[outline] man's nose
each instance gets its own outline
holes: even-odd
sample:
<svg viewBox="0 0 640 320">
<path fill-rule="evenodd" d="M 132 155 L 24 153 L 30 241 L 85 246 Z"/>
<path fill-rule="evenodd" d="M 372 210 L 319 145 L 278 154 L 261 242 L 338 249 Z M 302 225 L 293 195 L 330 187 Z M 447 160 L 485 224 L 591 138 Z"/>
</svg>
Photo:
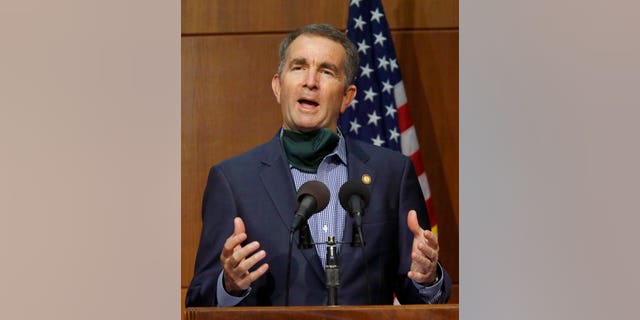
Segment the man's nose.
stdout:
<svg viewBox="0 0 640 320">
<path fill-rule="evenodd" d="M 311 67 L 305 75 L 304 84 L 304 86 L 310 89 L 316 89 L 318 86 L 318 77 L 319 73 Z"/>
</svg>

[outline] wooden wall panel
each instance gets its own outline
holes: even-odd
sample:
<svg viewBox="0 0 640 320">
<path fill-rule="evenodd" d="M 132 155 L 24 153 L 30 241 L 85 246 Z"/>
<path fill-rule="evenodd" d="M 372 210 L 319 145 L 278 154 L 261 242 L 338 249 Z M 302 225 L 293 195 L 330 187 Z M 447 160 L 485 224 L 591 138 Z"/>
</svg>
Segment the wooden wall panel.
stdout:
<svg viewBox="0 0 640 320">
<path fill-rule="evenodd" d="M 280 108 L 271 90 L 270 81 L 277 68 L 277 54 L 276 49 L 281 35 L 228 35 L 215 36 L 186 37 L 182 39 L 182 238 L 182 285 L 187 286 L 192 276 L 194 262 L 201 226 L 200 210 L 203 192 L 209 168 L 220 161 L 243 152 L 266 141 L 276 133 L 281 124 Z"/>
<path fill-rule="evenodd" d="M 458 69 L 458 31 L 449 30 L 441 31 L 404 31 L 392 32 L 394 42 L 406 89 L 409 106 L 419 139 L 423 160 L 431 188 L 432 200 L 438 224 L 441 249 L 440 258 L 456 283 L 458 279 L 459 248 L 458 229 Z"/>
<path fill-rule="evenodd" d="M 385 13 L 391 30 L 404 29 L 457 29 L 459 24 L 458 19 L 458 1 L 454 0 L 382 0 Z M 343 26 L 346 28 L 346 18 Z"/>
<path fill-rule="evenodd" d="M 271 92 L 270 80 L 277 67 L 277 46 L 284 34 L 301 25 L 313 22 L 327 22 L 345 29 L 348 0 L 303 1 L 289 0 L 246 0 L 230 1 L 208 0 L 183 0 L 182 75 L 182 285 L 185 289 L 191 280 L 201 226 L 200 215 L 202 195 L 210 166 L 249 149 L 271 138 L 281 124 L 280 110 Z M 439 223 L 442 260 L 454 281 L 458 281 L 458 2 L 439 0 L 382 0 L 390 24 L 412 114 L 431 186 L 433 202 Z"/>
<path fill-rule="evenodd" d="M 182 34 L 223 33 L 281 32 L 294 29 L 300 26 L 317 22 L 324 22 L 339 26 L 345 24 L 347 6 L 344 0 L 326 0 L 322 1 L 312 0 L 239 0 L 235 1 L 219 0 L 182 0 L 182 15 L 187 18 L 182 20 Z"/>
<path fill-rule="evenodd" d="M 182 0 L 182 34 L 189 34 L 286 32 L 307 24 L 325 22 L 344 30 L 346 26 L 349 0 L 292 0 Z M 396 29 L 451 28 L 458 28 L 458 2 L 450 0 L 382 0 L 389 25 Z"/>
</svg>

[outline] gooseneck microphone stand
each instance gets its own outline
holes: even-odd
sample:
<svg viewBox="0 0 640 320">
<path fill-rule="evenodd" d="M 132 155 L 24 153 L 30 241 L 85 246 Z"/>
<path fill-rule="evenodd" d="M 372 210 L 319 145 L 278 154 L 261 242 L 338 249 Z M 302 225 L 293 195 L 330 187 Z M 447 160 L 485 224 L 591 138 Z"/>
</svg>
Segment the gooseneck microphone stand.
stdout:
<svg viewBox="0 0 640 320">
<path fill-rule="evenodd" d="M 365 263 L 365 269 L 367 284 L 369 302 L 371 303 L 371 295 L 368 266 L 366 262 L 366 257 L 364 254 L 364 245 L 365 247 L 364 237 L 361 229 L 353 233 L 354 237 L 351 242 L 337 242 L 334 236 L 329 236 L 326 243 L 314 243 L 310 231 L 308 224 L 305 223 L 299 231 L 298 248 L 302 250 L 312 248 L 316 245 L 327 244 L 325 273 L 326 279 L 326 286 L 328 293 L 328 299 L 327 306 L 338 306 L 338 289 L 340 285 L 338 258 L 337 244 L 349 244 L 354 247 L 361 247 Z M 289 306 L 290 277 L 291 259 L 294 231 L 290 231 L 290 235 L 287 272 L 286 285 L 285 306 Z"/>
<path fill-rule="evenodd" d="M 328 306 L 334 306 L 338 305 L 338 296 L 337 292 L 340 285 L 339 272 L 339 268 L 337 260 L 336 248 L 336 244 L 335 237 L 329 236 L 327 242 L 326 265 L 325 269 L 326 277 L 326 285 L 328 292 Z"/>
</svg>

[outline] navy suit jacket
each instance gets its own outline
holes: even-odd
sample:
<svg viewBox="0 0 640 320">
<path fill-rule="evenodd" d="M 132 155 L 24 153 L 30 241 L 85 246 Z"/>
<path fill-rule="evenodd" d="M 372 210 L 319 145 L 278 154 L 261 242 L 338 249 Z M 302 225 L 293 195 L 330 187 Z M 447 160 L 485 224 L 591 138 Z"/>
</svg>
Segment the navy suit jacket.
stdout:
<svg viewBox="0 0 640 320">
<path fill-rule="evenodd" d="M 222 270 L 219 258 L 224 242 L 233 232 L 233 217 L 238 216 L 243 219 L 248 237 L 245 244 L 257 240 L 268 255 L 262 260 L 270 265 L 268 272 L 251 285 L 253 291 L 238 305 L 284 305 L 289 231 L 297 203 L 295 197 L 296 191 L 287 160 L 282 148 L 280 140 L 277 136 L 269 142 L 211 168 L 204 194 L 202 216 L 203 224 L 194 275 L 186 297 L 186 307 L 217 305 L 216 288 L 218 276 Z M 363 230 L 373 304 L 392 304 L 394 291 L 402 304 L 424 303 L 411 280 L 406 276 L 411 262 L 410 254 L 413 236 L 407 225 L 407 214 L 412 208 L 417 211 L 421 226 L 427 230 L 429 224 L 424 199 L 410 159 L 397 152 L 346 138 L 348 175 L 350 180 L 360 180 L 365 173 L 372 178 L 369 187 L 371 194 L 370 204 L 363 218 Z M 298 232 L 292 254 L 290 305 L 327 305 L 325 274 L 315 248 L 297 249 Z M 361 248 L 343 244 L 339 251 L 340 283 L 337 302 L 342 305 L 368 305 L 367 280 Z M 352 241 L 353 219 L 347 215 L 342 241 Z M 446 302 L 450 294 L 451 280 L 444 271 L 443 293 L 438 302 Z"/>
</svg>

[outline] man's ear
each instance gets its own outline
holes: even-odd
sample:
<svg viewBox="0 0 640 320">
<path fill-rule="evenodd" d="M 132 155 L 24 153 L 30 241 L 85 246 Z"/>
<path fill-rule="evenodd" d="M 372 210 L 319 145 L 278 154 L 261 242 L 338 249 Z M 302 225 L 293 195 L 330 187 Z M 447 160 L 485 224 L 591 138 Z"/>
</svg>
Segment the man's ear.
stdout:
<svg viewBox="0 0 640 320">
<path fill-rule="evenodd" d="M 273 75 L 272 82 L 272 89 L 278 103 L 280 103 L 280 82 L 278 74 L 277 73 Z"/>
<path fill-rule="evenodd" d="M 356 86 L 352 84 L 348 86 L 346 90 L 343 98 L 343 102 L 340 111 L 342 113 L 344 113 L 357 94 L 357 90 Z"/>
</svg>

